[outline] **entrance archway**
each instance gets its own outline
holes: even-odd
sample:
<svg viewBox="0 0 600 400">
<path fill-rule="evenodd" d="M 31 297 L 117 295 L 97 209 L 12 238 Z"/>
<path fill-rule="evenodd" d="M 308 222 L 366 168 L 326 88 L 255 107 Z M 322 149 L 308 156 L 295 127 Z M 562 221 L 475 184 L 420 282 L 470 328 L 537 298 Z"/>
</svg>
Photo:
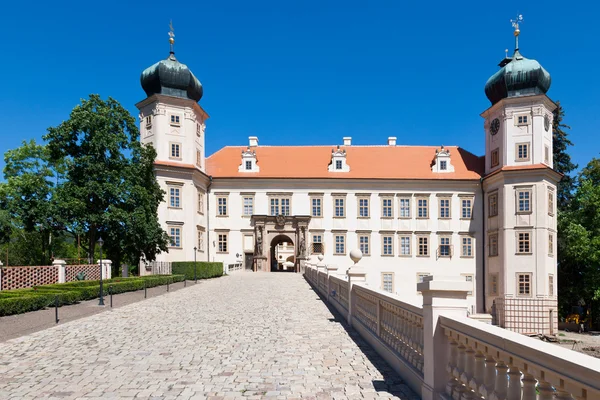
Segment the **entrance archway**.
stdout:
<svg viewBox="0 0 600 400">
<path fill-rule="evenodd" d="M 290 260 L 295 265 L 295 248 L 293 240 L 287 234 L 279 234 L 272 239 L 270 245 L 270 255 L 269 259 L 270 271 L 274 272 L 278 271 L 287 272 L 294 272 L 294 267 L 288 265 Z"/>
</svg>

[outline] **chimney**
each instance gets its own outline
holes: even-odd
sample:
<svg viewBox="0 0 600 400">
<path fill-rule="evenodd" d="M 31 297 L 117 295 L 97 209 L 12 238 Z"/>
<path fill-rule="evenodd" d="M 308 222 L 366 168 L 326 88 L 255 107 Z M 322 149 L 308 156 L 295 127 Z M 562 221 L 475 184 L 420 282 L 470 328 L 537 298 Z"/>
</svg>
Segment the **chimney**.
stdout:
<svg viewBox="0 0 600 400">
<path fill-rule="evenodd" d="M 396 142 L 397 138 L 395 137 L 388 137 L 388 146 L 396 146 Z"/>
<path fill-rule="evenodd" d="M 350 137 L 343 137 L 343 140 L 344 146 L 351 146 L 352 138 Z"/>
<path fill-rule="evenodd" d="M 249 146 L 252 147 L 257 147 L 258 145 L 258 137 L 256 136 L 250 136 L 249 139 Z"/>
</svg>

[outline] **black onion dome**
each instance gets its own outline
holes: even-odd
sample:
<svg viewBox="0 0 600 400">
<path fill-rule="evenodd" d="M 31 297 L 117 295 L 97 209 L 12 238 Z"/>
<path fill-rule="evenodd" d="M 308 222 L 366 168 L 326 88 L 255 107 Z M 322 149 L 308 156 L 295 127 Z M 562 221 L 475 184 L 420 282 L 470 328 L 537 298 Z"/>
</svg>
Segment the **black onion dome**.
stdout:
<svg viewBox="0 0 600 400">
<path fill-rule="evenodd" d="M 540 94 L 544 94 L 549 90 L 551 83 L 551 78 L 549 73 L 542 67 L 538 61 L 525 58 L 520 54 L 517 48 L 512 57 L 504 60 L 500 65 L 502 68 L 492 76 L 488 80 L 485 86 L 485 92 L 492 105 L 505 98 L 510 97 L 516 97 Z"/>
<path fill-rule="evenodd" d="M 141 77 L 141 85 L 148 98 L 154 94 L 160 94 L 194 100 L 198 102 L 201 98 L 203 94 L 203 89 L 201 83 L 194 75 L 186 65 L 181 63 L 175 58 L 174 53 L 171 53 L 168 58 L 153 65 L 143 71 Z"/>
</svg>

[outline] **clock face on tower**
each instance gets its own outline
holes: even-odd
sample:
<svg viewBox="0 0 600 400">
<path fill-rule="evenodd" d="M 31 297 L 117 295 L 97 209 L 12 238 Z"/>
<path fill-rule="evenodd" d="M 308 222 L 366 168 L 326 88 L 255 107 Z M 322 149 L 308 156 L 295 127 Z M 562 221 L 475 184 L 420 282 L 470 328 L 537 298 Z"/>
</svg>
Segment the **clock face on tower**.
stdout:
<svg viewBox="0 0 600 400">
<path fill-rule="evenodd" d="M 491 135 L 496 135 L 499 131 L 500 126 L 500 122 L 498 118 L 497 118 L 493 120 L 490 125 L 490 131 Z"/>
<path fill-rule="evenodd" d="M 544 119 L 544 127 L 546 131 L 548 131 L 550 127 L 550 120 L 547 114 L 546 116 L 545 114 Z"/>
</svg>

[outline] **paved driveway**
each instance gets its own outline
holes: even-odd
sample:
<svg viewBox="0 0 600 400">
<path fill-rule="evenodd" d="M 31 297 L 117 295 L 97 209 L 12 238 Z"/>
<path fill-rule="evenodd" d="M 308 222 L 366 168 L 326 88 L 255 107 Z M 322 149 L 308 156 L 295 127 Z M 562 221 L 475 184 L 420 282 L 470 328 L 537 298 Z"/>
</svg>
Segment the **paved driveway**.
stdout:
<svg viewBox="0 0 600 400">
<path fill-rule="evenodd" d="M 182 290 L 68 323 L 0 344 L 0 398 L 154 398 L 158 399 L 251 398 L 390 398 L 413 399 L 417 398 L 395 373 L 352 331 L 347 331 L 300 275 L 289 273 L 240 273 L 232 276 L 202 282 Z"/>
</svg>

